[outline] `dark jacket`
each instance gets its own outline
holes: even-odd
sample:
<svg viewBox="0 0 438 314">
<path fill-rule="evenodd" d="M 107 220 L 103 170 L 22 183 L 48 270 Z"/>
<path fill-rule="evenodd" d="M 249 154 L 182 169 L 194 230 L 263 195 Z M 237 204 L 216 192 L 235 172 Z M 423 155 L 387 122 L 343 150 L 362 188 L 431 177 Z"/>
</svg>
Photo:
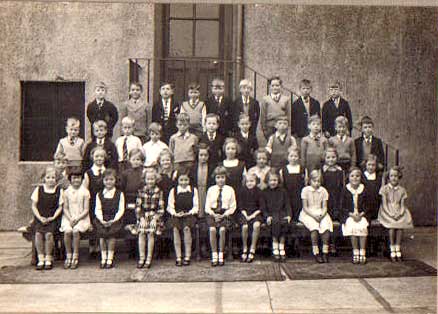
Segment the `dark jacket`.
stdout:
<svg viewBox="0 0 438 314">
<path fill-rule="evenodd" d="M 220 162 L 224 159 L 223 156 L 223 151 L 224 137 L 218 132 L 216 132 L 216 136 L 214 140 L 215 141 L 210 141 L 206 132 L 204 132 L 201 137 L 199 141 L 199 143 L 204 143 L 208 145 L 209 147 L 209 157 L 208 162 L 211 167 L 215 168 L 218 164 Z"/>
<path fill-rule="evenodd" d="M 170 109 L 169 116 L 167 121 L 164 120 L 164 113 L 162 101 L 161 96 L 158 101 L 153 104 L 152 111 L 152 122 L 156 122 L 162 126 L 162 141 L 169 145 L 169 140 L 171 135 L 175 134 L 177 132 L 176 123 L 176 118 L 180 111 L 180 107 L 173 97 L 170 98 Z"/>
<path fill-rule="evenodd" d="M 106 152 L 107 155 L 105 161 L 105 168 L 111 168 L 117 170 L 118 168 L 118 155 L 116 147 L 110 139 L 106 138 L 104 142 L 103 148 Z M 93 162 L 91 156 L 90 156 L 93 149 L 98 146 L 98 145 L 95 139 L 87 144 L 84 151 L 84 155 L 82 163 L 82 171 L 84 172 L 93 166 Z"/>
<path fill-rule="evenodd" d="M 384 154 L 384 150 L 382 140 L 374 136 L 372 137 L 371 146 L 371 153 L 375 155 L 376 155 L 378 164 L 382 166 L 384 166 L 385 159 Z M 364 166 L 361 164 L 364 160 L 363 144 L 364 138 L 365 137 L 361 136 L 357 138 L 356 138 L 354 142 L 356 151 L 357 165 L 360 167 Z"/>
<path fill-rule="evenodd" d="M 232 114 L 233 114 L 232 109 L 233 103 L 231 99 L 227 97 L 222 97 L 221 102 L 217 102 L 214 96 L 209 96 L 205 103 L 207 107 L 207 113 L 214 113 L 218 114 L 220 118 L 220 122 L 218 132 L 225 136 L 228 136 L 232 134 L 232 128 L 233 127 Z"/>
<path fill-rule="evenodd" d="M 315 115 L 321 116 L 320 104 L 315 98 L 310 97 L 310 116 L 309 116 L 306 110 L 303 101 L 301 97 L 295 101 L 292 105 L 291 112 L 291 121 L 292 125 L 291 128 L 291 132 L 294 137 L 302 138 L 309 134 L 308 127 L 308 118 L 311 116 L 317 114 Z"/>
<path fill-rule="evenodd" d="M 351 136 L 353 124 L 351 111 L 349 103 L 344 99 L 340 96 L 338 107 L 337 107 L 332 99 L 330 99 L 323 104 L 322 111 L 322 129 L 324 133 L 329 132 L 331 137 L 336 135 L 335 126 L 335 119 L 341 115 L 347 118 L 349 125 L 349 131 Z"/>
<path fill-rule="evenodd" d="M 250 118 L 251 124 L 250 132 L 254 134 L 256 133 L 258 123 L 260 115 L 260 106 L 258 101 L 250 96 L 249 101 L 249 109 L 248 114 Z M 239 132 L 238 121 L 239 123 L 239 117 L 241 113 L 244 113 L 244 106 L 242 96 L 239 96 L 234 102 L 232 109 L 233 111 L 233 132 L 235 133 Z"/>
<path fill-rule="evenodd" d="M 113 130 L 118 120 L 118 112 L 116 107 L 113 103 L 108 101 L 105 99 L 101 108 L 100 109 L 98 105 L 96 99 L 87 105 L 87 116 L 89 121 L 91 125 L 96 121 L 101 120 L 105 121 L 107 124 L 107 138 L 111 138 L 113 134 Z M 95 138 L 92 131 L 92 138 Z"/>
</svg>

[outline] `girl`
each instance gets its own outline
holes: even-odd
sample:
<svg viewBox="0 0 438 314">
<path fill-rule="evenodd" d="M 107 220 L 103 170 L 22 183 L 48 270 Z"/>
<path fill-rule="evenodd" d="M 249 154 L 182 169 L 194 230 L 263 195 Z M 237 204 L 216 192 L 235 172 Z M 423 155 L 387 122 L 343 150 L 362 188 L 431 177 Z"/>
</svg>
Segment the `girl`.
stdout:
<svg viewBox="0 0 438 314">
<path fill-rule="evenodd" d="M 115 235 L 122 229 L 123 223 L 122 217 L 125 211 L 125 200 L 123 192 L 116 188 L 117 175 L 115 169 L 106 169 L 103 174 L 103 181 L 104 189 L 96 195 L 95 213 L 96 219 L 96 229 L 99 240 L 101 251 L 101 261 L 100 268 L 112 268 L 115 250 L 115 246 L 116 240 Z"/>
<path fill-rule="evenodd" d="M 364 183 L 367 194 L 367 216 L 369 217 L 370 221 L 378 219 L 378 212 L 381 202 L 381 198 L 379 194 L 380 189 L 382 184 L 382 174 L 377 172 L 377 156 L 373 154 L 369 154 L 365 161 L 365 170 L 363 174 Z"/>
<path fill-rule="evenodd" d="M 145 173 L 144 177 L 145 185 L 138 193 L 136 205 L 136 212 L 139 220 L 138 233 L 139 259 L 137 264 L 137 268 L 150 268 L 153 255 L 153 251 L 155 242 L 155 234 L 161 234 L 160 229 L 162 225 L 161 222 L 165 204 L 162 190 L 158 187 L 157 183 L 160 175 L 154 169 L 148 169 Z M 147 236 L 147 257 L 146 254 L 146 234 Z"/>
<path fill-rule="evenodd" d="M 286 190 L 281 185 L 281 178 L 279 174 L 273 170 L 271 170 L 266 177 L 267 188 L 263 191 L 265 216 L 267 216 L 267 224 L 271 227 L 273 256 L 276 261 L 280 260 L 284 261 L 286 259 L 285 246 L 285 236 L 288 230 L 291 219 L 291 210 L 288 196 Z"/>
<path fill-rule="evenodd" d="M 197 162 L 192 170 L 191 175 L 192 180 L 193 178 L 193 185 L 197 188 L 198 192 L 199 201 L 198 202 L 199 206 L 198 217 L 201 218 L 205 216 L 205 205 L 207 189 L 213 184 L 211 175 L 212 171 L 208 163 L 209 157 L 209 148 L 208 144 L 204 143 L 200 143 L 198 147 Z"/>
<path fill-rule="evenodd" d="M 240 148 L 239 144 L 235 138 L 230 138 L 230 137 L 225 140 L 223 147 L 223 150 L 226 157 L 222 163 L 227 171 L 227 184 L 233 188 L 236 193 L 242 185 L 243 179 L 246 173 L 245 163 L 237 159 L 237 156 L 239 152 Z"/>
<path fill-rule="evenodd" d="M 269 85 L 270 89 L 270 94 L 264 97 L 260 103 L 260 120 L 261 128 L 265 139 L 267 142 L 271 135 L 275 133 L 275 126 L 277 118 L 284 115 L 288 117 L 289 125 L 291 125 L 291 119 L 290 121 L 291 113 L 290 98 L 282 94 L 282 79 L 278 76 L 274 76 L 268 80 Z"/>
<path fill-rule="evenodd" d="M 328 191 L 329 195 L 328 204 L 328 208 L 329 214 L 332 220 L 339 221 L 340 219 L 341 202 L 342 196 L 342 192 L 345 186 L 344 172 L 342 168 L 337 164 L 338 156 L 336 148 L 332 147 L 328 147 L 324 155 L 324 164 L 322 169 L 323 183 L 324 188 Z M 330 239 L 330 253 L 335 256 L 337 255 L 336 246 L 336 240 L 334 234 Z"/>
<path fill-rule="evenodd" d="M 129 116 L 134 122 L 134 130 L 133 134 L 141 139 L 144 144 L 146 139 L 146 134 L 148 127 L 151 122 L 151 108 L 142 98 L 143 85 L 138 82 L 131 82 L 129 89 L 129 99 L 125 102 L 119 107 L 120 121 L 122 121 L 124 117 Z"/>
<path fill-rule="evenodd" d="M 158 159 L 158 177 L 157 185 L 163 193 L 164 209 L 166 209 L 168 204 L 168 199 L 170 190 L 175 186 L 175 182 L 177 173 L 173 166 L 173 155 L 169 149 L 165 149 L 160 152 Z M 160 222 L 164 225 L 157 228 L 157 234 L 161 234 L 163 227 L 167 222 L 170 218 L 167 211 L 165 211 Z M 165 245 L 170 244 L 169 242 Z"/>
<path fill-rule="evenodd" d="M 191 252 L 192 246 L 192 239 L 191 228 L 193 228 L 195 224 L 198 211 L 198 190 L 190 185 L 190 178 L 188 172 L 180 172 L 177 179 L 178 185 L 170 191 L 167 210 L 171 216 L 171 221 L 173 228 L 174 245 L 176 256 L 176 266 L 190 265 Z M 184 241 L 185 253 L 184 260 L 182 260 L 181 243 L 181 237 L 180 233 L 183 229 L 184 237 Z"/>
<path fill-rule="evenodd" d="M 70 185 L 64 193 L 64 207 L 60 231 L 64 233 L 64 241 L 66 252 L 66 257 L 64 265 L 65 270 L 69 268 L 74 269 L 78 267 L 79 256 L 80 234 L 88 231 L 91 225 L 89 215 L 89 210 L 90 194 L 88 190 L 83 187 L 82 183 L 83 175 L 80 168 L 74 168 L 69 174 Z"/>
<path fill-rule="evenodd" d="M 207 223 L 209 227 L 210 245 L 212 253 L 211 265 L 214 267 L 218 265 L 223 267 L 224 263 L 223 252 L 224 254 L 226 230 L 230 226 L 232 222 L 231 218 L 236 209 L 236 201 L 234 189 L 230 185 L 225 185 L 226 181 L 227 171 L 225 167 L 219 166 L 214 169 L 213 174 L 216 184 L 208 189 L 206 199 L 205 212 L 207 215 Z M 217 240 L 217 229 L 219 229 L 219 251 L 218 253 Z"/>
<path fill-rule="evenodd" d="M 239 212 L 239 216 L 238 219 L 241 226 L 241 233 L 243 246 L 241 258 L 241 262 L 246 262 L 250 263 L 254 260 L 257 243 L 260 232 L 260 227 L 263 220 L 262 213 L 263 201 L 262 192 L 257 186 L 258 177 L 254 174 L 248 174 L 246 178 L 245 186 L 239 190 L 237 200 L 237 208 Z M 251 244 L 250 250 L 248 255 L 248 233 L 249 229 L 252 229 Z"/>
<path fill-rule="evenodd" d="M 399 185 L 399 182 L 402 177 L 402 171 L 400 166 L 394 166 L 389 171 L 386 177 L 388 184 L 384 185 L 380 190 L 379 193 L 382 197 L 382 201 L 378 215 L 378 220 L 385 228 L 389 229 L 390 247 L 390 257 L 392 262 L 398 261 L 402 261 L 401 246 L 402 237 L 403 233 L 403 229 L 413 228 L 413 224 L 411 214 L 409 210 L 406 206 L 407 193 L 405 189 Z"/>
<path fill-rule="evenodd" d="M 366 195 L 365 188 L 361 181 L 362 171 L 357 167 L 351 167 L 348 178 L 349 183 L 346 186 L 343 193 L 342 204 L 343 213 L 341 218 L 342 226 L 342 231 L 344 236 L 350 236 L 353 250 L 353 255 L 352 264 L 366 264 L 366 243 L 368 232 L 368 221 L 366 217 Z"/>
<path fill-rule="evenodd" d="M 258 185 L 259 189 L 264 190 L 267 186 L 265 179 L 267 174 L 271 169 L 269 165 L 270 157 L 270 153 L 264 148 L 259 148 L 254 153 L 256 161 L 256 166 L 255 166 L 250 169 L 249 168 L 248 174 L 252 174 L 257 176 L 259 182 Z"/>
<path fill-rule="evenodd" d="M 38 256 L 38 262 L 36 266 L 37 270 L 45 269 L 49 270 L 53 268 L 53 257 L 54 239 L 53 235 L 57 225 L 56 220 L 62 212 L 63 198 L 63 191 L 61 187 L 57 185 L 57 173 L 55 168 L 50 166 L 45 169 L 43 176 L 43 185 L 36 187 L 31 196 L 32 204 L 32 210 L 34 217 L 35 242 Z"/>
<path fill-rule="evenodd" d="M 133 235 L 137 235 L 137 231 L 135 226 L 137 222 L 136 214 L 135 210 L 136 206 L 136 200 L 138 192 L 144 185 L 143 174 L 143 166 L 145 158 L 142 151 L 136 148 L 129 151 L 129 159 L 130 167 L 123 172 L 120 177 L 120 190 L 124 193 L 126 206 L 124 217 L 124 223 L 125 229 Z M 134 257 L 136 250 L 136 240 L 126 240 L 129 251 L 129 257 Z"/>
<path fill-rule="evenodd" d="M 315 257 L 315 260 L 319 263 L 327 263 L 328 259 L 330 232 L 333 232 L 333 226 L 331 218 L 327 210 L 328 193 L 326 189 L 321 186 L 321 174 L 319 170 L 313 170 L 310 174 L 310 186 L 304 187 L 301 193 L 301 196 L 303 204 L 303 208 L 300 213 L 299 220 L 310 232 L 312 247 L 312 251 Z M 323 252 L 322 258 L 319 252 L 318 233 L 321 236 L 323 244 L 322 250 Z"/>
<path fill-rule="evenodd" d="M 106 151 L 101 147 L 95 147 L 91 152 L 90 156 L 93 162 L 92 167 L 85 172 L 84 176 L 83 185 L 85 189 L 89 190 L 90 194 L 89 215 L 91 220 L 92 228 L 94 232 L 90 234 L 89 241 L 89 253 L 91 257 L 96 257 L 98 252 L 98 248 L 96 239 L 95 228 L 96 224 L 95 207 L 96 197 L 97 193 L 104 189 L 103 180 L 103 174 L 106 169 L 104 165 L 106 158 Z"/>
<path fill-rule="evenodd" d="M 287 190 L 289 197 L 289 202 L 293 219 L 297 221 L 299 212 L 302 207 L 301 194 L 301 190 L 305 187 L 306 172 L 304 168 L 300 165 L 300 158 L 299 151 L 297 147 L 291 146 L 288 151 L 288 164 L 280 170 L 280 174 L 282 179 L 284 188 Z"/>
</svg>

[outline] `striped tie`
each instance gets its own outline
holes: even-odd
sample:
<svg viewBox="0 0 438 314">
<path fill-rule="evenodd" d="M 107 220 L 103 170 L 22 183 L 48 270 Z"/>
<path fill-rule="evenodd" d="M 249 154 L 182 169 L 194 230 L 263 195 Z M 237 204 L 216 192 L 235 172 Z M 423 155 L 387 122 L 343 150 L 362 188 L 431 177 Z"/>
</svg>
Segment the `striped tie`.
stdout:
<svg viewBox="0 0 438 314">
<path fill-rule="evenodd" d="M 123 143 L 123 160 L 126 161 L 128 160 L 128 152 L 127 141 L 128 137 L 126 135 Z"/>
</svg>

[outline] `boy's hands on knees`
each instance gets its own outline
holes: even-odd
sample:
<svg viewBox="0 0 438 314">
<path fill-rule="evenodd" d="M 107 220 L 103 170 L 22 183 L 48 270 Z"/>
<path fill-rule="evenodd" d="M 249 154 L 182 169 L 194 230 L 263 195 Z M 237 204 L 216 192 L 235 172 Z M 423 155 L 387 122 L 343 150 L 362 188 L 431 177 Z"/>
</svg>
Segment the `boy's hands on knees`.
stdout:
<svg viewBox="0 0 438 314">
<path fill-rule="evenodd" d="M 139 227 L 141 228 L 145 228 L 145 218 L 143 217 L 140 218 Z"/>
<path fill-rule="evenodd" d="M 272 223 L 272 216 L 269 216 L 267 219 L 267 225 L 271 225 Z"/>
</svg>

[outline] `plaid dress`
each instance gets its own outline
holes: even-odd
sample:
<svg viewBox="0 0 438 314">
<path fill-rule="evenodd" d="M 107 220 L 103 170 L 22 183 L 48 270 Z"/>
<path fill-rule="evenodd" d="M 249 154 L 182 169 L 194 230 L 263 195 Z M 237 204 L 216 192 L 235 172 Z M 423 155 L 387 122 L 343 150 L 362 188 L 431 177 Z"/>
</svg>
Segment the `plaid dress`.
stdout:
<svg viewBox="0 0 438 314">
<path fill-rule="evenodd" d="M 157 186 L 152 189 L 146 188 L 146 186 L 139 190 L 139 194 L 137 197 L 136 205 L 140 212 L 140 216 L 144 217 L 146 222 L 144 228 L 140 228 L 140 225 L 138 225 L 138 233 L 155 233 L 160 236 L 164 228 L 164 224 L 162 220 L 162 216 L 164 213 L 164 208 L 165 204 L 164 201 L 163 192 Z M 152 226 L 152 222 L 155 222 L 155 226 Z"/>
</svg>

